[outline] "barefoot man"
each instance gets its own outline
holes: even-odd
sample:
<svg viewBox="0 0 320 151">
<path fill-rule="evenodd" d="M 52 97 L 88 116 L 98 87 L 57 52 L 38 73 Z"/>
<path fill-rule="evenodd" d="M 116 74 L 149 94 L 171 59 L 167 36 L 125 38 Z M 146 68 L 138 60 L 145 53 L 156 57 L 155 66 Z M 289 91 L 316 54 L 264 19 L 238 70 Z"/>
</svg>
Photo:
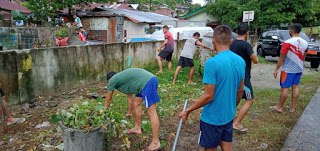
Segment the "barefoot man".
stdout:
<svg viewBox="0 0 320 151">
<path fill-rule="evenodd" d="M 274 78 L 277 78 L 278 70 L 282 65 L 282 69 L 280 77 L 281 94 L 277 106 L 271 106 L 270 108 L 274 111 L 281 113 L 283 112 L 284 104 L 288 96 L 288 92 L 290 87 L 292 87 L 292 101 L 290 107 L 290 112 L 294 112 L 296 107 L 299 95 L 300 94 L 298 85 L 299 85 L 303 70 L 304 60 L 307 53 L 308 42 L 301 38 L 299 34 L 302 28 L 300 24 L 291 24 L 289 32 L 292 38 L 291 38 L 283 43 L 280 52 L 281 54 L 273 74 L 274 74 Z"/>
<path fill-rule="evenodd" d="M 192 38 L 186 40 L 185 44 L 180 55 L 179 61 L 174 75 L 173 82 L 171 83 L 175 84 L 176 80 L 177 77 L 182 67 L 190 67 L 190 70 L 188 80 L 188 84 L 196 84 L 192 81 L 192 77 L 194 72 L 194 64 L 193 57 L 197 46 L 201 46 L 207 49 L 211 49 L 206 45 L 204 44 L 199 41 L 200 35 L 200 33 L 199 32 L 195 32 Z"/>
<path fill-rule="evenodd" d="M 158 79 L 151 73 L 143 69 L 137 68 L 130 68 L 117 73 L 113 72 L 109 72 L 107 76 L 108 84 L 107 89 L 108 91 L 104 103 L 105 107 L 109 107 L 111 103 L 112 97 L 114 90 L 117 90 L 125 94 L 136 94 L 136 97 L 134 99 L 134 109 L 135 127 L 127 131 L 128 134 L 141 134 L 142 110 L 142 103 L 147 107 L 147 113 L 151 123 L 152 135 L 152 139 L 151 143 L 146 150 L 156 150 L 160 148 L 159 132 L 160 124 L 156 109 L 156 103 L 160 101 L 157 90 L 158 88 Z"/>
<path fill-rule="evenodd" d="M 241 99 L 243 92 L 245 72 L 245 62 L 241 57 L 229 50 L 229 48 L 231 41 L 231 29 L 227 26 L 221 25 L 217 27 L 216 26 L 213 37 L 213 44 L 218 53 L 215 57 L 213 57 L 206 61 L 204 71 L 203 83 L 205 92 L 191 107 L 180 113 L 180 117 L 185 121 L 190 113 L 195 110 L 203 107 L 200 119 L 200 128 L 199 145 L 204 148 L 205 151 L 216 151 L 218 146 L 220 145 L 223 151 L 232 151 L 233 125 L 233 119 L 235 115 L 236 107 L 236 101 Z"/>
<path fill-rule="evenodd" d="M 174 49 L 174 42 L 173 35 L 169 32 L 169 28 L 166 24 L 164 27 L 163 25 L 163 31 L 165 38 L 164 42 L 161 45 L 157 50 L 159 53 L 159 55 L 157 57 L 157 61 L 159 66 L 159 70 L 157 74 L 159 74 L 163 72 L 162 63 L 163 59 L 164 60 L 168 61 L 168 70 L 171 71 L 172 69 L 172 61 L 171 63 L 172 56 Z"/>
</svg>

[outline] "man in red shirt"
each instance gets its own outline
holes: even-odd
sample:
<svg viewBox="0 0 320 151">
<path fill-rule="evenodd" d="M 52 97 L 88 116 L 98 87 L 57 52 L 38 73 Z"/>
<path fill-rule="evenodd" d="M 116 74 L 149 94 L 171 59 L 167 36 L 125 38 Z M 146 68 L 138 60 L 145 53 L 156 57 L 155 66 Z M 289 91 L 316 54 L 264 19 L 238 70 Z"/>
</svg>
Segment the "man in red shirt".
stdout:
<svg viewBox="0 0 320 151">
<path fill-rule="evenodd" d="M 169 27 L 166 25 L 163 26 L 163 31 L 165 38 L 164 42 L 161 45 L 157 50 L 159 53 L 159 55 L 157 57 L 158 64 L 159 66 L 159 70 L 157 74 L 163 73 L 162 72 L 162 61 L 164 60 L 168 61 L 168 68 L 170 72 L 172 68 L 172 61 L 171 63 L 172 56 L 174 49 L 174 40 L 172 35 L 169 31 Z"/>
</svg>

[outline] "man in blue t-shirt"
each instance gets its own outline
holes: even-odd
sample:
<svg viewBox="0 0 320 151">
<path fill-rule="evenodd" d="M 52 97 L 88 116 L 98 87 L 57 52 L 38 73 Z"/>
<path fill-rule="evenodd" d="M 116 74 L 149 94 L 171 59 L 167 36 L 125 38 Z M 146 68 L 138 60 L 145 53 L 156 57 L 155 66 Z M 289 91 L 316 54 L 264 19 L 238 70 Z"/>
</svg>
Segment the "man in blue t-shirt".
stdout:
<svg viewBox="0 0 320 151">
<path fill-rule="evenodd" d="M 236 107 L 236 102 L 241 99 L 244 88 L 245 68 L 246 66 L 244 60 L 229 49 L 231 41 L 231 29 L 227 26 L 221 25 L 215 28 L 213 38 L 213 44 L 218 53 L 215 57 L 210 58 L 205 64 L 203 81 L 205 92 L 191 107 L 180 113 L 180 117 L 186 122 L 189 113 L 199 108 L 203 107 L 200 120 L 200 128 L 199 145 L 207 150 L 216 150 L 218 145 L 221 145 L 222 150 L 231 151 L 232 149 L 233 120 L 235 115 Z"/>
</svg>

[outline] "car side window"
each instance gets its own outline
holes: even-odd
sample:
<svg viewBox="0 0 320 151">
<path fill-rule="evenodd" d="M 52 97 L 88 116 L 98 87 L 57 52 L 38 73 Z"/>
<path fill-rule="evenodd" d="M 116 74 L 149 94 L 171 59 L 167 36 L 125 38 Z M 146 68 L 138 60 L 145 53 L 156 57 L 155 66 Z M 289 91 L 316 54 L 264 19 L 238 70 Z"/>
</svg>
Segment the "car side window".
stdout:
<svg viewBox="0 0 320 151">
<path fill-rule="evenodd" d="M 271 38 L 274 34 L 274 32 L 268 32 L 266 36 L 267 39 L 271 39 Z"/>
<path fill-rule="evenodd" d="M 263 32 L 261 38 L 264 38 L 262 39 L 266 38 L 266 36 L 268 32 L 264 32 L 264 34 Z"/>
</svg>

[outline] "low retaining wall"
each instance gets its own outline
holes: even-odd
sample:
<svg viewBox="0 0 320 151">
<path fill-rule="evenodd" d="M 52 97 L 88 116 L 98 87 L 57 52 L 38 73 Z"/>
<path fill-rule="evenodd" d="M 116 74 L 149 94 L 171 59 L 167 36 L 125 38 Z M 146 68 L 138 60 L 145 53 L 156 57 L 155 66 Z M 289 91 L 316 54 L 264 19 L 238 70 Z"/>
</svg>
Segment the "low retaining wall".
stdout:
<svg viewBox="0 0 320 151">
<path fill-rule="evenodd" d="M 36 96 L 45 95 L 53 95 L 82 85 L 89 84 L 100 81 L 105 81 L 105 74 L 109 71 L 120 71 L 127 67 L 131 61 L 131 67 L 142 67 L 147 64 L 156 63 L 156 49 L 161 45 L 162 41 L 157 41 L 155 42 L 121 43 L 84 46 L 75 46 L 54 48 L 26 50 L 4 51 L 0 52 L 0 82 L 9 100 L 10 104 L 16 104 L 28 101 Z M 184 41 L 176 41 L 174 57 L 177 57 L 183 47 Z"/>
</svg>

